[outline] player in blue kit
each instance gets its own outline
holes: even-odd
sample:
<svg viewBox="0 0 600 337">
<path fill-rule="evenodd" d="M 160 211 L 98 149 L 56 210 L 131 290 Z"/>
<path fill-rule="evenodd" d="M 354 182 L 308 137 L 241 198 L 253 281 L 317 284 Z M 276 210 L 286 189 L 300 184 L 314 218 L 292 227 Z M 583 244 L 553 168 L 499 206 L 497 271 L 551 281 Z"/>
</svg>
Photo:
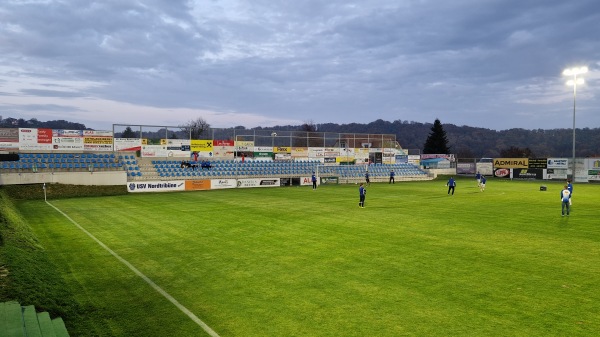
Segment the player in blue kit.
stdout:
<svg viewBox="0 0 600 337">
<path fill-rule="evenodd" d="M 450 177 L 450 178 L 447 183 L 446 186 L 448 186 L 448 193 L 446 194 L 450 194 L 451 191 L 453 196 L 454 193 L 456 184 L 456 183 L 453 177 Z"/>
<path fill-rule="evenodd" d="M 364 208 L 365 203 L 366 191 L 365 186 L 364 188 L 363 183 L 360 183 L 359 190 L 359 207 Z"/>
</svg>

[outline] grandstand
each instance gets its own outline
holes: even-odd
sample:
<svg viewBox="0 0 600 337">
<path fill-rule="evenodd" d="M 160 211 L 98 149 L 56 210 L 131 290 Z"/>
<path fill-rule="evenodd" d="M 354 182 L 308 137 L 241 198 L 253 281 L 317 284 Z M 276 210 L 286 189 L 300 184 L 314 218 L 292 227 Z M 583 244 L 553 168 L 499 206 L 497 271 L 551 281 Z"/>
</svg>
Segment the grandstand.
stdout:
<svg viewBox="0 0 600 337">
<path fill-rule="evenodd" d="M 305 133 L 280 131 L 276 133 L 264 130 L 250 134 L 225 134 L 212 130 L 213 138 L 201 140 L 157 138 L 116 138 L 117 132 L 99 131 L 55 130 L 51 132 L 33 129 L 19 129 L 20 136 L 0 150 L 18 154 L 18 160 L 0 162 L 0 184 L 58 183 L 96 185 L 117 185 L 140 181 L 199 180 L 261 178 L 274 178 L 289 179 L 310 177 L 314 171 L 319 178 L 333 178 L 340 183 L 354 183 L 363 180 L 367 170 L 373 182 L 388 180 L 390 170 L 395 170 L 397 180 L 415 180 L 432 179 L 416 165 L 404 162 L 395 158 L 406 155 L 392 135 Z M 148 135 L 141 128 L 139 134 Z M 36 133 L 44 136 L 34 137 Z"/>
</svg>

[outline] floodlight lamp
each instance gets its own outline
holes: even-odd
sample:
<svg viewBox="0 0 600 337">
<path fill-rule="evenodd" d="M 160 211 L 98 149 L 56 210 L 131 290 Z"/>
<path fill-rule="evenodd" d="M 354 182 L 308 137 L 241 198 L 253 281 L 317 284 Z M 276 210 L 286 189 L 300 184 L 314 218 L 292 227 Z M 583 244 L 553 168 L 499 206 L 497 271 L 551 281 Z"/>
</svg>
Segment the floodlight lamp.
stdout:
<svg viewBox="0 0 600 337">
<path fill-rule="evenodd" d="M 271 135 L 272 137 L 276 137 L 277 135 L 276 131 L 275 133 L 274 131 Z"/>
<path fill-rule="evenodd" d="M 570 69 L 566 69 L 563 71 L 563 75 L 566 76 L 571 76 L 572 74 L 572 70 Z"/>
<path fill-rule="evenodd" d="M 576 84 L 576 85 L 580 85 L 584 84 L 584 79 L 582 78 L 577 78 L 577 80 L 576 81 L 572 80 L 567 81 L 566 83 L 568 86 L 572 86 Z"/>
</svg>

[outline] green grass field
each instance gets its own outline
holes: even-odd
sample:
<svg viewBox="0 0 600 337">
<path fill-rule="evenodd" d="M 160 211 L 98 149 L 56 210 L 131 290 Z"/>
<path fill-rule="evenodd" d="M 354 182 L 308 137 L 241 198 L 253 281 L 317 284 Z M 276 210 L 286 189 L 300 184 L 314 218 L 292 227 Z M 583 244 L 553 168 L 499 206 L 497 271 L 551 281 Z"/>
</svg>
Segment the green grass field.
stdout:
<svg viewBox="0 0 600 337">
<path fill-rule="evenodd" d="M 262 188 L 81 198 L 48 201 L 146 276 L 221 336 L 597 336 L 600 331 L 600 227 L 597 202 L 600 198 L 600 186 L 576 183 L 571 217 L 560 216 L 559 183 L 488 180 L 486 192 L 479 192 L 474 179 L 461 179 L 453 197 L 446 194 L 445 180 L 373 185 L 367 188 L 366 209 L 358 208 L 358 185 L 321 186 L 316 192 L 309 187 Z M 200 326 L 67 218 L 42 201 L 21 201 L 17 204 L 82 310 L 79 322 L 65 321 L 75 336 L 208 336 Z M 548 191 L 539 191 L 540 184 L 548 185 Z"/>
</svg>

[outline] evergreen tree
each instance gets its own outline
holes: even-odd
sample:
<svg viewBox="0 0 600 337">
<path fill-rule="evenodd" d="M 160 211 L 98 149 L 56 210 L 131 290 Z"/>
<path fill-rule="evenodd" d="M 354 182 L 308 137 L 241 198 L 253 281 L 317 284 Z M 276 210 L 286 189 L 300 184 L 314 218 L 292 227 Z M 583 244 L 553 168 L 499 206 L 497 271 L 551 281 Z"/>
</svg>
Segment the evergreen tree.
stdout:
<svg viewBox="0 0 600 337">
<path fill-rule="evenodd" d="M 450 154 L 450 149 L 448 146 L 448 140 L 445 132 L 441 123 L 439 119 L 436 119 L 431 129 L 431 132 L 425 142 L 423 152 L 425 154 Z"/>
<path fill-rule="evenodd" d="M 139 138 L 136 132 L 134 132 L 130 126 L 127 126 L 123 132 L 121 136 L 121 138 Z"/>
</svg>

